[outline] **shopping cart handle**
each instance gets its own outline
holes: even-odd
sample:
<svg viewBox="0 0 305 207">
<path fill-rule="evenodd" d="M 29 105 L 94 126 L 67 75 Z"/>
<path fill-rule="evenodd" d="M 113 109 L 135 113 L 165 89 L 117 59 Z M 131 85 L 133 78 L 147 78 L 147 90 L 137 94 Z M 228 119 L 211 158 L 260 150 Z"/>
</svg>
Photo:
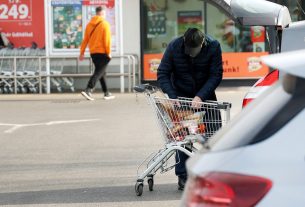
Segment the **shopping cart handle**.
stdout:
<svg viewBox="0 0 305 207">
<path fill-rule="evenodd" d="M 151 94 L 157 91 L 158 89 L 158 88 L 149 84 L 142 84 L 138 85 L 133 88 L 136 92 L 140 92 L 141 93 L 146 92 Z"/>
<path fill-rule="evenodd" d="M 133 89 L 137 92 L 142 93 L 146 90 L 145 85 L 141 84 L 141 85 L 134 86 L 134 88 Z"/>
</svg>

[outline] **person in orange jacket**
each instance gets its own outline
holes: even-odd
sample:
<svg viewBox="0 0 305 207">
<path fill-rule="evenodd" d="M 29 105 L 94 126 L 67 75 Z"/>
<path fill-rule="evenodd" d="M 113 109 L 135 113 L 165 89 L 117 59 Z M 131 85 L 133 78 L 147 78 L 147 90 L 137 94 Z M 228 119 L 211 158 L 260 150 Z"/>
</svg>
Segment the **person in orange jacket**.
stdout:
<svg viewBox="0 0 305 207">
<path fill-rule="evenodd" d="M 104 93 L 104 99 L 108 100 L 115 98 L 108 90 L 105 78 L 106 74 L 106 68 L 111 59 L 111 35 L 110 24 L 105 20 L 106 12 L 106 8 L 101 6 L 96 8 L 96 15 L 91 18 L 90 22 L 86 25 L 85 35 L 81 45 L 79 59 L 81 62 L 84 58 L 84 54 L 87 44 L 89 47 L 90 55 L 95 67 L 94 73 L 90 78 L 87 85 L 87 88 L 80 93 L 88 100 L 95 100 L 92 96 L 92 92 L 97 82 L 99 79 Z"/>
</svg>

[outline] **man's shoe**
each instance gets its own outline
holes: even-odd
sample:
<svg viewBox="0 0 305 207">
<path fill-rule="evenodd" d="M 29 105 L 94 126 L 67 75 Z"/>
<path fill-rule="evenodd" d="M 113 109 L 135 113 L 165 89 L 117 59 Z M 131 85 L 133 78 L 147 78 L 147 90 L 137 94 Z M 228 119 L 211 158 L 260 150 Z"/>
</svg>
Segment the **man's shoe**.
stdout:
<svg viewBox="0 0 305 207">
<path fill-rule="evenodd" d="M 86 89 L 86 90 L 81 92 L 82 95 L 88 100 L 94 101 L 93 100 L 95 99 L 92 97 L 91 90 L 90 89 Z"/>
<path fill-rule="evenodd" d="M 187 180 L 185 176 L 179 176 L 178 179 L 178 190 L 184 190 L 185 185 L 186 181 Z"/>
<path fill-rule="evenodd" d="M 115 98 L 116 97 L 109 92 L 106 92 L 104 95 L 104 99 L 106 100 L 110 100 Z"/>
</svg>

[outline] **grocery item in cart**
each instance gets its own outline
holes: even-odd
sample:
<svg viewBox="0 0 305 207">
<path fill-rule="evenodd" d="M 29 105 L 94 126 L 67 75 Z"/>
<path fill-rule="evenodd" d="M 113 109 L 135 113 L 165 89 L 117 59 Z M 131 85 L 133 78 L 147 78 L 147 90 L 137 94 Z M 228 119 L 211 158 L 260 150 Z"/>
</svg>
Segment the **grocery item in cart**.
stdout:
<svg viewBox="0 0 305 207">
<path fill-rule="evenodd" d="M 206 112 L 205 111 L 202 111 L 198 112 L 194 112 L 191 114 L 184 117 L 182 118 L 185 120 L 195 120 L 199 121 L 202 120 L 205 115 Z"/>
<path fill-rule="evenodd" d="M 176 110 L 167 108 L 166 112 L 167 112 L 170 117 L 172 122 L 168 129 L 169 130 L 168 134 L 168 138 L 173 139 L 177 141 L 182 141 L 187 135 L 191 135 L 202 134 L 205 132 L 205 126 L 203 123 L 203 118 L 205 114 L 205 112 L 193 112 L 190 110 L 185 111 L 181 110 Z"/>
<path fill-rule="evenodd" d="M 188 116 L 193 114 L 194 112 L 190 110 L 179 110 L 179 107 L 176 106 L 174 102 L 175 101 L 171 101 L 174 103 L 159 103 L 157 104 L 160 110 L 161 109 L 163 111 L 170 117 L 171 121 L 176 122 L 178 122 L 184 119 L 184 117 Z"/>
</svg>

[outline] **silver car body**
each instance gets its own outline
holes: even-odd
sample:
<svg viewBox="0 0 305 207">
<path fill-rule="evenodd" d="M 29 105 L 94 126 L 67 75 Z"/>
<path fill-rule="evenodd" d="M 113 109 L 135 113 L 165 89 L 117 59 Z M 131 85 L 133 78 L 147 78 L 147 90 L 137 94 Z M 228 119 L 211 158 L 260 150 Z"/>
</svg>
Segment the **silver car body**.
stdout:
<svg viewBox="0 0 305 207">
<path fill-rule="evenodd" d="M 296 50 L 304 49 L 305 47 L 305 21 L 298 21 L 300 22 L 296 22 L 290 23 L 289 27 L 284 28 L 282 36 L 282 43 L 281 50 L 282 52 L 286 52 Z"/>
<path fill-rule="evenodd" d="M 291 206 L 298 207 L 305 206 L 305 137 L 304 139 L 305 130 L 305 57 L 304 59 L 305 50 L 284 53 L 263 57 L 263 62 L 268 65 L 276 68 L 287 73 L 283 79 L 273 86 L 247 107 L 226 126 L 221 130 L 212 138 L 207 150 L 203 150 L 193 157 L 187 163 L 188 171 L 190 179 L 208 172 L 214 171 L 244 174 L 264 177 L 272 180 L 273 184 L 271 189 L 261 201 L 256 206 Z M 288 114 L 297 107 L 301 108 L 292 118 L 286 121 L 284 125 L 276 129 L 271 127 L 266 127 L 277 117 L 288 118 L 282 114 Z M 297 95 L 298 99 L 294 100 Z M 292 103 L 295 105 L 288 105 Z"/>
</svg>

